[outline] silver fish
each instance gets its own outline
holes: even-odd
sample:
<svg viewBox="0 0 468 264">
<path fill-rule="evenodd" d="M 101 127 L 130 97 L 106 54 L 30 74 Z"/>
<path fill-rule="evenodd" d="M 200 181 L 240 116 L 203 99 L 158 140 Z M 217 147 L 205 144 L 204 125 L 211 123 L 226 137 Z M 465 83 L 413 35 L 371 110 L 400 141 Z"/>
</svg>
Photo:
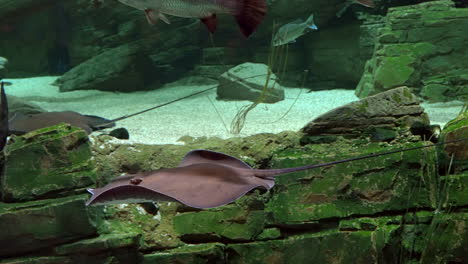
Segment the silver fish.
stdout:
<svg viewBox="0 0 468 264">
<path fill-rule="evenodd" d="M 261 22 L 266 13 L 266 0 L 119 0 L 120 2 L 145 12 L 148 23 L 155 24 L 159 18 L 169 25 L 169 19 L 164 15 L 169 15 L 188 18 L 200 18 L 203 23 L 207 26 L 208 30 L 213 34 L 216 29 L 217 23 L 216 14 L 226 13 L 234 16 L 239 26 L 242 33 L 247 37 L 253 33 Z"/>
<path fill-rule="evenodd" d="M 284 25 L 279 28 L 273 39 L 273 46 L 279 46 L 295 42 L 297 38 L 298 38 L 306 33 L 311 30 L 317 30 L 318 28 L 314 23 L 314 18 L 313 14 L 304 22 L 300 19 L 294 21 Z"/>
</svg>

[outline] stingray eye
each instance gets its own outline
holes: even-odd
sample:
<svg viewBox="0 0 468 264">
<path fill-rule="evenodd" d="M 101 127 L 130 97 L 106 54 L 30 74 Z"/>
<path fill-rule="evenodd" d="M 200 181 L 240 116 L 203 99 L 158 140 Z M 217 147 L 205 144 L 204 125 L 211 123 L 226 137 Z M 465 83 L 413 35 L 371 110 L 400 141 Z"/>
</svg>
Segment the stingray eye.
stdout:
<svg viewBox="0 0 468 264">
<path fill-rule="evenodd" d="M 131 184 L 136 185 L 140 184 L 142 181 L 142 179 L 140 178 L 132 178 L 130 181 Z"/>
</svg>

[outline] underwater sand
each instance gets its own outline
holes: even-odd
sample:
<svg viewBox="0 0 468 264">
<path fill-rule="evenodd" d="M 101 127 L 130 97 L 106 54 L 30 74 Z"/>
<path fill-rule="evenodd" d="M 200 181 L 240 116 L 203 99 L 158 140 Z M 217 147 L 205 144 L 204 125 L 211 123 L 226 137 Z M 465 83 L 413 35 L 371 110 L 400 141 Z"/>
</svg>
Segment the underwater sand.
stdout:
<svg viewBox="0 0 468 264">
<path fill-rule="evenodd" d="M 236 135 L 229 133 L 220 118 L 210 101 L 211 100 L 222 117 L 228 129 L 232 120 L 240 107 L 249 102 L 216 101 L 216 89 L 143 114 L 118 122 L 116 127 L 124 127 L 130 132 L 130 140 L 121 140 L 120 143 L 169 144 L 182 144 L 176 140 L 183 136 L 188 135 L 193 137 L 212 136 L 223 138 L 239 136 L 246 136 L 264 132 L 275 133 L 288 130 L 297 131 L 313 119 L 328 111 L 358 99 L 352 90 L 333 90 L 312 92 L 308 93 L 309 89 L 285 88 L 286 100 L 273 104 L 261 104 L 251 111 L 247 117 L 245 125 L 240 134 Z M 129 114 L 211 87 L 213 85 L 197 86 L 164 87 L 156 90 L 128 93 L 107 92 L 92 90 L 88 90 L 60 93 L 57 87 L 50 85 L 58 77 L 38 77 L 23 79 L 7 79 L 15 84 L 7 87 L 7 94 L 14 95 L 32 102 L 49 111 L 62 111 L 69 110 L 90 115 L 97 115 L 105 118 L 112 119 Z M 422 103 L 433 124 L 443 125 L 458 115 L 464 103 L 455 101 L 447 103 Z M 277 121 L 282 116 L 288 111 L 300 92 L 300 96 L 286 116 Z"/>
</svg>

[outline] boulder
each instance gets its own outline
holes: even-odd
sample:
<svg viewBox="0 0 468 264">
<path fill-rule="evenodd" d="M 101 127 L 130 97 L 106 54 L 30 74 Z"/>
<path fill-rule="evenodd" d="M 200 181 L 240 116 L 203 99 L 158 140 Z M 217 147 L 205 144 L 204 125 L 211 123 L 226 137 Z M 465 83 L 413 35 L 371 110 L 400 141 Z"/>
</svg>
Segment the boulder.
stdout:
<svg viewBox="0 0 468 264">
<path fill-rule="evenodd" d="M 129 92 L 145 89 L 146 85 L 149 84 L 154 77 L 154 69 L 151 61 L 144 51 L 141 42 L 137 41 L 132 43 L 122 45 L 104 52 L 86 61 L 75 67 L 57 79 L 52 85 L 58 86 L 61 92 L 78 90 L 95 89 L 99 90 Z"/>
<path fill-rule="evenodd" d="M 457 173 L 468 172 L 468 140 L 442 146 L 443 152 L 442 156 L 445 162 L 442 163 L 447 171 L 449 167 Z M 440 136 L 441 141 L 450 141 L 462 139 L 468 139 L 468 106 L 466 103 L 459 115 L 455 119 L 448 122 L 444 127 Z M 452 155 L 454 160 L 451 161 Z"/>
<path fill-rule="evenodd" d="M 269 68 L 267 65 L 258 63 L 244 63 L 233 68 L 222 74 L 219 78 L 219 84 L 217 91 L 218 99 L 225 100 L 248 100 L 253 102 L 270 103 L 274 103 L 284 99 L 284 88 L 278 83 L 278 79 L 274 73 L 268 74 Z"/>
<path fill-rule="evenodd" d="M 417 128 L 426 127 L 428 130 L 430 122 L 428 116 L 420 105 L 417 97 L 406 87 L 400 87 L 368 97 L 332 110 L 318 117 L 306 125 L 302 130 L 307 136 L 342 135 L 359 136 L 364 132 L 368 134 L 374 134 L 375 128 L 382 128 L 388 130 L 397 130 L 401 128 Z M 376 130 L 377 134 L 380 131 Z"/>
<path fill-rule="evenodd" d="M 9 141 L 5 150 L 5 159 L 4 172 L 0 182 L 0 189 L 3 201 L 8 202 L 29 201 L 34 199 L 60 197 L 78 192 L 85 192 L 84 188 L 93 184 L 95 180 L 95 173 L 87 134 L 79 128 L 73 128 L 65 124 L 61 124 L 56 126 L 37 130 L 22 136 L 13 136 Z"/>
<path fill-rule="evenodd" d="M 62 243 L 70 242 L 96 235 L 96 229 L 94 225 L 93 215 L 87 211 L 84 203 L 87 198 L 86 194 L 56 199 L 29 202 L 25 203 L 14 203 L 10 204 L 0 203 L 0 221 L 2 224 L 0 231 L 0 256 L 2 257 L 19 255 L 43 249 L 48 249 L 52 246 Z"/>
</svg>

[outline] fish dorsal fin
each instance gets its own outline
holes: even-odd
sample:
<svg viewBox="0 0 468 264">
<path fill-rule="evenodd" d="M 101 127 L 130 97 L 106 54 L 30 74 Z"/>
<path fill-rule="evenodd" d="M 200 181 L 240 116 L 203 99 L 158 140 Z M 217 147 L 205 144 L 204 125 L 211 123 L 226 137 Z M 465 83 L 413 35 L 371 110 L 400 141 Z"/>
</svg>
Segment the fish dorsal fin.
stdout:
<svg viewBox="0 0 468 264">
<path fill-rule="evenodd" d="M 203 163 L 216 163 L 230 166 L 240 168 L 249 169 L 253 169 L 248 164 L 236 158 L 223 153 L 206 150 L 193 150 L 186 154 L 185 156 L 179 164 L 178 167 L 188 166 L 189 165 Z"/>
</svg>

